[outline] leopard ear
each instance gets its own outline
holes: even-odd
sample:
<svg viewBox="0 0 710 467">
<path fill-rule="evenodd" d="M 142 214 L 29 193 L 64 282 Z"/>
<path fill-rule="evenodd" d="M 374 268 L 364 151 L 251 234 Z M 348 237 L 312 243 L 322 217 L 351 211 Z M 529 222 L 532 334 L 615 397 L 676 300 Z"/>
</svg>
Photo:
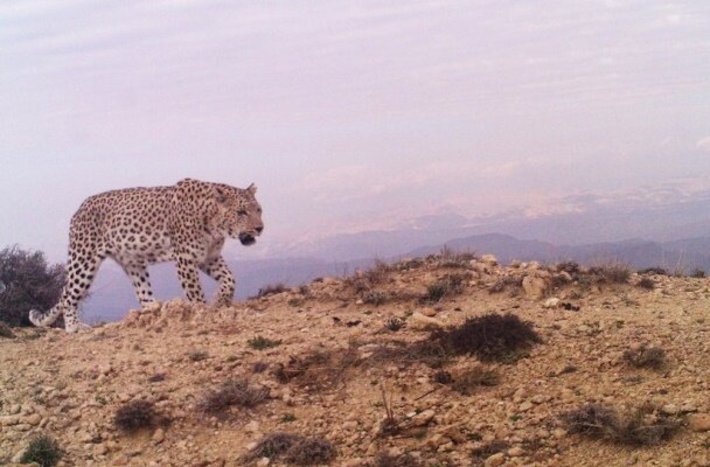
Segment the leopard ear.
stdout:
<svg viewBox="0 0 710 467">
<path fill-rule="evenodd" d="M 253 195 L 256 193 L 257 189 L 256 185 L 253 183 L 252 183 L 247 187 L 247 191 L 248 191 Z"/>
</svg>

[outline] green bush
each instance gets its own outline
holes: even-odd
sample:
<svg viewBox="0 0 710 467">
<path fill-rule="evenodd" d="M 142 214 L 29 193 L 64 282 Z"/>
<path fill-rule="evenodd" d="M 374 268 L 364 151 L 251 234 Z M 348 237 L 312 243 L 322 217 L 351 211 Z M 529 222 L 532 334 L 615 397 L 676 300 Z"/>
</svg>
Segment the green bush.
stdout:
<svg viewBox="0 0 710 467">
<path fill-rule="evenodd" d="M 12 326 L 30 326 L 28 315 L 31 309 L 46 311 L 52 307 L 58 302 L 65 279 L 65 269 L 61 264 L 49 265 L 42 251 L 33 251 L 23 250 L 16 246 L 11 246 L 0 251 L 0 282 L 4 284 L 5 289 L 0 295 L 0 320 Z"/>
</svg>

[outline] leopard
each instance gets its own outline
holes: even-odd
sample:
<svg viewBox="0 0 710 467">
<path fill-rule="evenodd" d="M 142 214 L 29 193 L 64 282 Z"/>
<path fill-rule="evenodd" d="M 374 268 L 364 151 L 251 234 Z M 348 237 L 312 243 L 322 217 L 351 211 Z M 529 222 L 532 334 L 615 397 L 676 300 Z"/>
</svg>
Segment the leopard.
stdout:
<svg viewBox="0 0 710 467">
<path fill-rule="evenodd" d="M 65 332 L 74 333 L 89 326 L 81 322 L 78 315 L 78 306 L 87 294 L 101 264 L 108 257 L 120 265 L 131 281 L 140 306 L 144 309 L 156 302 L 151 288 L 148 266 L 158 263 L 171 261 L 175 263 L 178 277 L 187 300 L 196 303 L 206 303 L 199 277 L 199 270 L 219 283 L 214 302 L 215 307 L 232 305 L 236 286 L 236 281 L 226 262 L 222 252 L 226 239 L 237 239 L 245 246 L 253 245 L 263 231 L 262 208 L 255 196 L 257 189 L 253 183 L 244 189 L 221 183 L 208 182 L 187 178 L 170 186 L 142 187 L 113 190 L 91 196 L 84 201 L 71 219 L 66 277 L 58 303 L 47 312 L 34 309 L 29 312 L 29 321 L 37 327 L 50 327 L 60 316 L 64 317 Z"/>
</svg>

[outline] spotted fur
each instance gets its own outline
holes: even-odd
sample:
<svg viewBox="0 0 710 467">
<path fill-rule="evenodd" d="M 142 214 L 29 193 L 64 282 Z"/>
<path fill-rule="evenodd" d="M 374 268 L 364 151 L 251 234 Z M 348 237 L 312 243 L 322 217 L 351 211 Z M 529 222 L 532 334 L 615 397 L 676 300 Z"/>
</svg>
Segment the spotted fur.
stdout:
<svg viewBox="0 0 710 467">
<path fill-rule="evenodd" d="M 188 300 L 203 303 L 205 299 L 199 280 L 199 269 L 220 283 L 215 303 L 219 306 L 231 303 L 235 289 L 235 280 L 221 253 L 226 237 L 237 238 L 245 245 L 252 245 L 263 230 L 260 205 L 255 198 L 256 188 L 253 184 L 245 190 L 227 185 L 186 179 L 173 186 L 115 190 L 89 197 L 80 207 L 71 220 L 69 239 L 69 256 L 66 281 L 58 304 L 45 314 L 33 309 L 28 317 L 35 326 L 49 326 L 62 314 L 67 332 L 74 332 L 83 325 L 78 320 L 77 306 L 88 290 L 102 261 L 108 257 L 120 264 L 131 280 L 141 307 L 154 302 L 147 266 L 158 262 L 175 261 L 180 282 Z"/>
</svg>

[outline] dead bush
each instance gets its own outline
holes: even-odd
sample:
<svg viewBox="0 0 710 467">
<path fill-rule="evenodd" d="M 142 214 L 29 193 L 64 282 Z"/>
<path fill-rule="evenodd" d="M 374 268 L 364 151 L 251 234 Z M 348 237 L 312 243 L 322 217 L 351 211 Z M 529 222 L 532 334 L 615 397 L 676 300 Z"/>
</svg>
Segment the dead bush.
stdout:
<svg viewBox="0 0 710 467">
<path fill-rule="evenodd" d="M 613 263 L 605 265 L 593 267 L 589 269 L 589 275 L 595 277 L 597 282 L 601 283 L 620 284 L 628 283 L 631 273 L 630 269 L 627 265 L 620 263 Z"/>
<path fill-rule="evenodd" d="M 580 272 L 580 267 L 578 263 L 573 261 L 566 261 L 557 264 L 555 268 L 557 272 L 565 272 L 571 275 L 576 274 Z"/>
<path fill-rule="evenodd" d="M 224 414 L 226 409 L 233 406 L 244 407 L 253 407 L 266 400 L 269 396 L 269 388 L 262 386 L 253 386 L 247 379 L 241 378 L 235 378 L 227 381 L 217 388 L 210 390 L 204 394 L 197 404 L 197 410 L 205 414 L 214 415 Z"/>
<path fill-rule="evenodd" d="M 640 279 L 636 285 L 640 288 L 642 288 L 648 290 L 653 290 L 655 287 L 655 282 L 651 279 L 647 277 L 642 277 L 644 278 Z"/>
<path fill-rule="evenodd" d="M 379 306 L 387 302 L 390 297 L 388 293 L 382 291 L 376 290 L 368 290 L 362 294 L 361 298 L 365 304 L 371 304 L 369 305 Z"/>
<path fill-rule="evenodd" d="M 283 342 L 280 340 L 273 340 L 259 335 L 247 341 L 248 346 L 256 350 L 263 350 L 275 347 L 281 344 Z"/>
<path fill-rule="evenodd" d="M 255 296 L 250 297 L 251 299 L 267 297 L 267 296 L 279 294 L 287 291 L 290 289 L 283 283 L 278 283 L 272 284 L 267 285 L 262 288 L 260 288 Z"/>
<path fill-rule="evenodd" d="M 662 275 L 666 276 L 669 275 L 668 271 L 663 268 L 659 267 L 650 267 L 648 268 L 642 269 L 638 271 L 638 274 L 643 275 Z"/>
<path fill-rule="evenodd" d="M 241 459 L 245 462 L 252 462 L 265 457 L 272 460 L 283 458 L 285 463 L 295 465 L 318 465 L 327 464 L 335 458 L 336 452 L 332 444 L 323 438 L 308 438 L 300 435 L 282 432 L 277 432 L 266 436 Z"/>
<path fill-rule="evenodd" d="M 529 322 L 523 321 L 517 316 L 510 313 L 503 315 L 495 313 L 491 313 L 475 318 L 470 318 L 461 325 L 445 331 L 436 331 L 430 336 L 430 340 L 437 341 L 450 352 L 456 355 L 472 354 L 477 356 L 481 361 L 505 361 L 510 358 L 510 355 L 529 348 L 542 341 Z"/>
<path fill-rule="evenodd" d="M 374 467 L 419 467 L 423 464 L 408 453 L 396 454 L 390 454 L 386 452 L 380 452 L 375 456 Z"/>
<path fill-rule="evenodd" d="M 566 426 L 569 433 L 579 434 L 587 437 L 600 439 L 623 445 L 638 446 L 656 445 L 672 437 L 678 430 L 680 426 L 679 420 L 675 419 L 648 405 L 642 406 L 628 413 L 619 413 L 612 408 L 595 404 L 587 404 L 579 408 L 565 413 L 560 417 Z"/>
<path fill-rule="evenodd" d="M 362 294 L 381 284 L 385 283 L 394 267 L 381 260 L 376 260 L 375 264 L 372 268 L 362 271 L 358 271 L 353 275 L 345 279 L 344 284 L 358 294 Z"/>
<path fill-rule="evenodd" d="M 470 277 L 470 274 L 462 273 L 455 273 L 453 274 L 448 274 L 427 286 L 427 291 L 423 297 L 423 302 L 435 303 L 440 301 L 444 298 L 461 294 L 464 290 L 466 282 Z"/>
<path fill-rule="evenodd" d="M 389 317 L 385 322 L 385 328 L 393 332 L 395 332 L 401 329 L 405 326 L 405 321 L 397 317 Z"/>
<path fill-rule="evenodd" d="M 356 347 L 350 347 L 346 350 L 337 352 L 323 351 L 316 351 L 308 353 L 304 357 L 290 356 L 288 363 L 274 365 L 273 375 L 282 384 L 293 382 L 301 386 L 307 386 L 314 390 L 332 387 L 338 384 L 343 380 L 348 369 L 355 366 L 359 363 L 359 356 Z"/>
<path fill-rule="evenodd" d="M 624 352 L 623 357 L 623 361 L 628 365 L 637 368 L 648 368 L 658 370 L 663 368 L 666 364 L 666 357 L 664 349 L 657 347 L 647 347 L 645 344 L 636 349 L 630 349 Z"/>
<path fill-rule="evenodd" d="M 481 367 L 475 367 L 454 377 L 451 388 L 463 395 L 472 395 L 480 386 L 487 387 L 496 386 L 500 380 L 499 376 L 495 371 Z"/>
<path fill-rule="evenodd" d="M 488 292 L 492 294 L 504 292 L 506 289 L 511 288 L 519 289 L 523 287 L 522 286 L 523 278 L 519 276 L 504 276 L 496 281 L 493 285 L 489 287 Z"/>
<path fill-rule="evenodd" d="M 159 414 L 155 411 L 153 403 L 145 400 L 136 400 L 125 403 L 117 410 L 114 416 L 114 424 L 119 430 L 129 433 L 133 433 L 142 429 L 154 428 L 157 425 L 166 423 L 167 419 Z"/>
<path fill-rule="evenodd" d="M 25 464 L 35 463 L 43 467 L 52 467 L 58 464 L 63 454 L 56 440 L 46 435 L 38 435 L 32 438 L 27 448 L 20 458 L 20 463 Z"/>
</svg>

